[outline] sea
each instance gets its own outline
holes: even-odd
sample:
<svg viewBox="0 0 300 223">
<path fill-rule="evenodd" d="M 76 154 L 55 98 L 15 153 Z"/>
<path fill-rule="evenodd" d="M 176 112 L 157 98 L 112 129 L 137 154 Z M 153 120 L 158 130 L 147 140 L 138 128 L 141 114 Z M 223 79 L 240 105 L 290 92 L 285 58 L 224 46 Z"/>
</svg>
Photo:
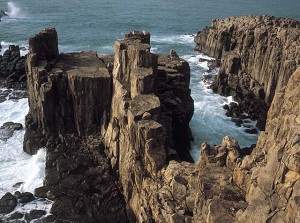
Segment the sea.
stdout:
<svg viewBox="0 0 300 223">
<path fill-rule="evenodd" d="M 59 37 L 59 52 L 70 52 L 88 50 L 96 51 L 100 54 L 113 54 L 114 42 L 122 38 L 127 33 L 134 30 L 145 30 L 151 32 L 151 52 L 156 53 L 169 53 L 171 49 L 175 50 L 179 56 L 189 62 L 191 70 L 191 77 L 190 86 L 195 107 L 194 115 L 191 121 L 190 126 L 194 137 L 191 153 L 196 162 L 200 152 L 199 148 L 202 142 L 207 142 L 212 145 L 221 144 L 222 138 L 227 135 L 231 135 L 238 140 L 240 147 L 247 147 L 257 142 L 258 135 L 245 134 L 245 127 L 238 127 L 225 115 L 225 111 L 222 106 L 233 101 L 231 97 L 223 97 L 213 93 L 204 80 L 206 76 L 214 76 L 218 73 L 218 68 L 210 69 L 208 62 L 202 59 L 213 59 L 201 53 L 194 51 L 195 44 L 193 39 L 198 31 L 211 24 L 211 20 L 215 18 L 224 18 L 230 16 L 253 15 L 267 15 L 293 18 L 300 21 L 300 0 L 294 0 L 206 0 L 166 0 L 162 1 L 154 0 L 129 0 L 125 1 L 117 0 L 70 0 L 66 1 L 56 0 L 20 0 L 8 1 L 0 0 L 0 9 L 4 10 L 9 16 L 3 17 L 0 23 L 0 40 L 2 48 L 0 55 L 12 44 L 22 47 L 21 55 L 25 55 L 28 51 L 28 39 L 46 27 L 55 27 Z M 7 192 L 24 191 L 32 192 L 36 187 L 42 186 L 45 166 L 45 149 L 41 148 L 37 154 L 31 156 L 23 152 L 22 148 L 23 142 L 24 130 L 14 132 L 14 136 L 6 141 L 0 141 L 0 197 Z M 24 124 L 24 118 L 28 111 L 28 99 L 10 100 L 8 96 L 6 101 L 0 103 L 0 126 L 7 121 L 18 122 Z M 22 207 L 26 212 L 36 205 L 48 211 L 51 205 L 40 203 Z M 0 87 L 0 92 L 8 89 L 1 88 Z M 251 125 L 255 126 L 255 122 L 251 121 Z"/>
</svg>

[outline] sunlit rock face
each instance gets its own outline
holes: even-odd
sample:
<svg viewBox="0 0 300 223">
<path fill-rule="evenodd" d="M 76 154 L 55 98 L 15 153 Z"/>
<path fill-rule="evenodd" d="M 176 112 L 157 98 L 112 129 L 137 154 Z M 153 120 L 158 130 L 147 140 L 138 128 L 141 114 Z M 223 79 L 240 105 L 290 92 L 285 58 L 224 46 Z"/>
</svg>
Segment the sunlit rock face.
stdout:
<svg viewBox="0 0 300 223">
<path fill-rule="evenodd" d="M 257 127 L 264 131 L 267 111 L 272 101 L 274 96 L 280 89 L 286 85 L 289 79 L 292 74 L 300 64 L 300 52 L 299 48 L 300 44 L 300 23 L 292 19 L 281 18 L 266 16 L 243 16 L 239 17 L 231 17 L 223 19 L 216 19 L 212 21 L 211 27 L 208 27 L 198 33 L 195 38 L 196 45 L 195 49 L 216 58 L 220 66 L 220 70 L 212 85 L 212 89 L 216 92 L 223 95 L 232 95 L 239 103 L 239 108 L 242 110 L 241 117 L 244 111 L 249 115 L 251 119 L 258 119 Z"/>
</svg>

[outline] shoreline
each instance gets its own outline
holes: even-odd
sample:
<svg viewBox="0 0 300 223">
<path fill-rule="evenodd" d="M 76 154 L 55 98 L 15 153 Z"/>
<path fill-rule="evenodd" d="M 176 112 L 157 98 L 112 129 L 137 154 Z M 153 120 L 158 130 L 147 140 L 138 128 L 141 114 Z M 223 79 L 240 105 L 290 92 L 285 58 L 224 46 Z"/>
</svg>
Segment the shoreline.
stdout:
<svg viewBox="0 0 300 223">
<path fill-rule="evenodd" d="M 236 140 L 228 136 L 224 137 L 220 146 L 211 146 L 205 142 L 201 146 L 201 156 L 195 165 L 184 161 L 189 159 L 185 152 L 190 133 L 186 126 L 192 116 L 192 110 L 189 85 L 190 81 L 190 67 L 172 49 L 169 55 L 156 55 L 149 53 L 150 34 L 143 32 L 132 32 L 116 43 L 114 59 L 89 52 L 59 54 L 57 48 L 57 37 L 53 31 L 49 29 L 43 31 L 31 39 L 30 52 L 28 62 L 30 83 L 29 88 L 31 110 L 26 122 L 25 150 L 34 154 L 37 148 L 43 145 L 47 147 L 47 165 L 53 165 L 46 168 L 46 185 L 42 188 L 44 195 L 54 200 L 52 219 L 71 219 L 82 222 L 99 220 L 114 221 L 139 221 L 162 220 L 186 222 L 209 221 L 207 222 L 242 220 L 246 222 L 259 216 L 266 219 L 269 212 L 259 211 L 259 215 L 255 216 L 252 211 L 264 194 L 272 200 L 273 194 L 267 194 L 274 176 L 270 175 L 275 167 L 280 169 L 275 173 L 285 177 L 287 173 L 296 177 L 293 179 L 287 178 L 287 182 L 279 182 L 275 189 L 276 196 L 282 196 L 282 187 L 289 186 L 285 183 L 292 182 L 291 187 L 297 187 L 299 171 L 294 163 L 298 160 L 299 145 L 295 133 L 299 124 L 296 107 L 290 106 L 291 99 L 297 106 L 297 84 L 300 76 L 297 70 L 291 77 L 285 90 L 281 88 L 270 106 L 266 127 L 266 131 L 262 131 L 253 152 L 242 153 Z M 94 205 L 110 190 L 108 197 L 102 199 L 106 206 L 92 206 L 84 197 L 79 203 L 73 199 L 79 195 L 85 197 L 89 191 L 94 191 L 90 195 Z M 82 216 L 68 213 L 62 207 L 67 204 L 74 208 L 74 212 L 85 213 L 83 221 Z M 96 93 L 99 88 L 103 90 L 101 100 L 97 101 Z M 276 212 L 275 217 L 284 220 L 284 213 Z M 36 44 L 41 41 L 52 46 L 50 50 L 43 45 Z M 268 210 L 272 208 L 268 202 L 261 201 Z M 297 213 L 289 212 L 289 218 L 297 218 Z M 110 214 L 104 211 L 110 207 L 115 209 Z M 225 60 L 225 67 L 221 64 L 221 73 L 227 69 Z M 298 193 L 291 193 L 290 199 L 296 198 Z M 288 129 L 286 122 L 293 123 L 292 128 Z M 275 160 L 276 153 L 281 153 L 280 159 Z M 250 181 L 252 177 L 257 177 L 258 182 Z M 82 91 L 88 84 L 90 91 Z M 236 64 L 233 57 L 231 68 Z M 291 200 L 293 208 L 298 205 Z M 104 210 L 96 213 L 94 208 Z M 292 154 L 291 162 L 288 154 Z M 85 168 L 93 168 L 90 172 Z M 38 87 L 32 83 L 39 83 Z M 71 108 L 68 112 L 65 107 Z M 85 101 L 89 101 L 88 107 Z M 281 149 L 277 151 L 278 145 Z"/>
</svg>

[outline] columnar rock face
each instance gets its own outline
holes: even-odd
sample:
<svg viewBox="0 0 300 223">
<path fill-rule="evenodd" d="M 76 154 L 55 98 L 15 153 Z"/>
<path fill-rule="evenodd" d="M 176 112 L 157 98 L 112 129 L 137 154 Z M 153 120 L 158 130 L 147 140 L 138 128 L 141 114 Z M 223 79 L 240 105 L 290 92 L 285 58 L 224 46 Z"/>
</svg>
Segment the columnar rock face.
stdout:
<svg viewBox="0 0 300 223">
<path fill-rule="evenodd" d="M 57 220 L 70 220 L 76 222 L 150 222 L 156 219 L 161 222 L 170 220 L 175 211 L 162 214 L 160 209 L 157 205 L 161 203 L 156 195 L 164 186 L 163 173 L 170 160 L 192 160 L 188 150 L 191 137 L 188 124 L 193 114 L 193 101 L 190 95 L 189 82 L 189 65 L 178 57 L 175 51 L 171 51 L 170 55 L 155 55 L 150 52 L 150 34 L 146 32 L 131 32 L 122 40 L 115 43 L 115 56 L 100 56 L 93 52 L 58 54 L 56 29 L 45 29 L 30 40 L 30 52 L 27 58 L 29 101 L 30 109 L 26 119 L 26 132 L 24 140 L 24 151 L 33 154 L 41 145 L 47 148 L 45 187 L 38 190 L 47 191 L 45 196 L 54 201 L 51 211 Z M 171 210 L 170 204 L 160 204 Z"/>
<path fill-rule="evenodd" d="M 261 133 L 258 140 L 257 145 L 251 155 L 245 157 L 240 165 L 234 170 L 233 179 L 237 184 L 241 188 L 246 192 L 246 200 L 249 205 L 245 211 L 237 214 L 237 219 L 241 222 L 300 222 L 300 205 L 299 201 L 300 195 L 300 99 L 300 68 L 298 68 L 289 79 L 287 86 L 278 91 L 275 95 L 268 114 L 268 118 L 266 126 L 266 131 Z"/>
<path fill-rule="evenodd" d="M 258 119 L 265 119 L 265 114 L 274 96 L 282 87 L 286 85 L 291 75 L 300 64 L 300 47 L 300 23 L 294 20 L 264 16 L 244 16 L 242 17 L 231 17 L 221 20 L 217 19 L 213 20 L 211 27 L 206 28 L 197 34 L 195 41 L 197 45 L 195 49 L 214 57 L 219 61 L 220 66 L 220 71 L 212 86 L 214 91 L 224 95 L 233 95 L 240 103 L 241 109 L 250 114 L 251 118 Z"/>
<path fill-rule="evenodd" d="M 191 137 L 189 132 L 188 123 L 193 113 L 193 106 L 189 88 L 189 67 L 172 49 L 169 55 L 155 55 L 150 52 L 150 34 L 146 32 L 132 32 L 116 43 L 114 57 L 97 55 L 93 52 L 59 54 L 57 48 L 57 35 L 55 29 L 46 29 L 31 40 L 31 50 L 27 61 L 30 110 L 26 120 L 25 150 L 34 154 L 38 146 L 45 145 L 47 149 L 45 187 L 37 189 L 36 193 L 44 192 L 46 197 L 54 201 L 52 209 L 52 219 L 59 221 L 67 220 L 75 222 L 161 222 L 184 223 L 197 222 L 219 223 L 226 222 L 299 222 L 299 151 L 300 139 L 299 94 L 300 70 L 296 71 L 290 78 L 288 85 L 276 93 L 274 100 L 270 107 L 266 131 L 261 133 L 256 148 L 251 154 L 245 155 L 245 151 L 241 150 L 236 140 L 228 136 L 224 137 L 222 145 L 214 146 L 202 143 L 199 161 L 195 164 L 181 160 L 189 160 L 188 151 L 188 141 Z"/>
<path fill-rule="evenodd" d="M 189 130 L 188 125 L 193 113 L 193 101 L 190 96 L 189 83 L 189 67 L 187 63 L 179 58 L 172 55 L 155 55 L 150 52 L 149 33 L 142 32 L 129 34 L 122 40 L 115 43 L 115 53 L 113 75 L 113 90 L 111 118 L 104 136 L 107 156 L 110 158 L 112 167 L 118 174 L 125 199 L 132 209 L 138 222 L 150 222 L 155 220 L 159 222 L 170 221 L 171 217 L 170 213 L 161 214 L 160 207 L 170 208 L 168 203 L 162 204 L 158 196 L 164 185 L 162 179 L 164 170 L 171 159 L 182 160 L 192 160 L 188 153 L 189 145 Z"/>
<path fill-rule="evenodd" d="M 112 61 L 112 56 L 105 56 L 101 57 L 94 52 L 87 52 L 64 54 L 58 54 L 57 34 L 55 29 L 46 29 L 30 39 L 30 52 L 27 59 L 29 101 L 30 109 L 26 119 L 26 132 L 24 140 L 24 151 L 33 154 L 40 146 L 45 146 L 47 150 L 46 163 L 46 173 L 44 184 L 45 197 L 54 201 L 51 211 L 57 221 L 67 220 L 73 222 L 128 222 L 128 216 L 125 202 L 117 184 L 117 180 L 110 167 L 109 162 L 104 154 L 104 147 L 101 139 L 100 132 L 103 118 L 110 109 L 111 101 L 112 78 L 110 72 L 106 67 L 108 62 Z"/>
</svg>

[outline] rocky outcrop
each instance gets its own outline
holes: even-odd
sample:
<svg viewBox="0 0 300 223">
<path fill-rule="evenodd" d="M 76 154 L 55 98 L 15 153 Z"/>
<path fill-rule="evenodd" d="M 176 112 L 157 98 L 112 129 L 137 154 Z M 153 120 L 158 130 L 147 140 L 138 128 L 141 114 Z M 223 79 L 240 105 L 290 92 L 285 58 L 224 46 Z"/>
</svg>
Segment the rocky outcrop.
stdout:
<svg viewBox="0 0 300 223">
<path fill-rule="evenodd" d="M 237 214 L 237 219 L 241 222 L 300 222 L 300 216 L 299 191 L 300 183 L 300 115 L 300 104 L 299 100 L 300 96 L 300 68 L 298 68 L 290 78 L 287 86 L 278 91 L 275 95 L 268 114 L 268 118 L 266 126 L 266 131 L 261 133 L 258 140 L 257 145 L 251 155 L 245 157 L 239 166 L 234 170 L 233 179 L 237 184 L 241 188 L 246 192 L 246 200 L 249 205 L 245 211 Z"/>
<path fill-rule="evenodd" d="M 163 200 L 173 205 L 173 210 L 179 211 L 171 216 L 176 216 L 177 221 L 173 220 L 173 222 L 242 222 L 272 222 L 299 222 L 299 190 L 300 174 L 299 169 L 300 161 L 299 157 L 300 145 L 300 109 L 299 105 L 300 89 L 300 67 L 291 77 L 286 87 L 282 88 L 275 96 L 269 110 L 266 131 L 260 133 L 257 145 L 251 154 L 243 155 L 244 151 L 240 149 L 237 141 L 229 136 L 224 137 L 222 145 L 213 147 L 205 143 L 201 144 L 201 153 L 197 164 L 170 162 L 163 177 L 165 183 L 164 187 Z M 165 218 L 165 222 L 172 222 L 169 218 Z M 165 207 L 160 206 L 163 213 Z"/>
<path fill-rule="evenodd" d="M 130 206 L 138 222 L 149 222 L 153 221 L 162 222 L 177 218 L 176 212 L 171 206 L 175 203 L 169 204 L 162 200 L 163 196 L 162 192 L 164 184 L 162 177 L 169 160 L 191 160 L 189 153 L 189 130 L 188 125 L 193 113 L 193 101 L 190 96 L 189 83 L 189 67 L 187 63 L 179 58 L 173 51 L 168 55 L 155 55 L 150 52 L 149 33 L 143 32 L 134 32 L 115 44 L 115 51 L 113 75 L 113 91 L 111 117 L 106 130 L 103 132 L 107 155 L 110 159 L 112 167 L 118 175 L 126 203 Z M 162 213 L 161 207 L 166 209 L 167 213 Z M 138 34 L 139 38 L 134 37 Z"/>
<path fill-rule="evenodd" d="M 10 88 L 15 87 L 19 89 L 22 88 L 20 89 L 26 88 L 26 82 L 27 78 L 25 70 L 25 57 L 20 55 L 20 50 L 19 46 L 11 45 L 10 44 L 9 49 L 8 49 L 3 53 L 3 57 L 1 54 L 0 57 L 0 80 L 4 81 L 4 86 Z"/>
<path fill-rule="evenodd" d="M 47 148 L 45 185 L 46 197 L 55 201 L 51 211 L 57 220 L 69 220 L 77 222 L 127 222 L 144 221 L 149 222 L 155 219 L 162 219 L 156 206 L 158 199 L 155 193 L 164 185 L 161 180 L 162 172 L 170 160 L 192 160 L 189 151 L 189 141 L 192 137 L 188 125 L 193 113 L 193 101 L 190 96 L 189 81 L 189 65 L 172 51 L 169 55 L 155 55 L 150 52 L 150 34 L 146 32 L 131 32 L 122 40 L 115 43 L 115 57 L 98 55 L 94 52 L 58 54 L 57 34 L 54 29 L 47 29 L 30 39 L 30 52 L 27 57 L 28 83 L 30 111 L 26 118 L 26 132 L 24 140 L 24 151 L 33 154 L 41 145 Z"/>
<path fill-rule="evenodd" d="M 233 95 L 235 99 L 239 102 L 240 116 L 244 112 L 248 113 L 249 117 L 253 119 L 259 119 L 258 127 L 263 130 L 267 111 L 274 96 L 282 87 L 286 85 L 291 75 L 300 63 L 299 59 L 300 55 L 299 46 L 300 44 L 299 33 L 300 22 L 294 20 L 265 16 L 245 16 L 241 17 L 231 17 L 221 20 L 217 19 L 213 20 L 211 27 L 207 27 L 198 33 L 195 39 L 197 45 L 195 49 L 214 57 L 219 61 L 220 70 L 212 85 L 213 90 L 223 95 Z"/>
<path fill-rule="evenodd" d="M 90 52 L 59 54 L 57 47 L 57 35 L 55 29 L 46 29 L 30 40 L 30 53 L 27 58 L 29 99 L 30 111 L 26 119 L 25 152 L 34 153 L 40 145 L 47 148 L 45 185 L 35 192 L 54 201 L 52 209 L 52 218 L 58 221 L 67 220 L 75 222 L 200 222 L 270 222 L 299 221 L 299 203 L 299 121 L 299 70 L 291 76 L 288 86 L 275 94 L 275 98 L 270 108 L 266 131 L 261 133 L 256 147 L 251 154 L 241 150 L 236 140 L 228 136 L 224 137 L 221 146 L 211 146 L 206 143 L 201 144 L 201 156 L 196 164 L 184 161 L 189 159 L 188 153 L 190 135 L 188 125 L 193 113 L 193 108 L 189 87 L 189 65 L 171 50 L 169 55 L 155 55 L 150 52 L 150 34 L 146 32 L 133 32 L 115 43 L 115 56 L 103 56 Z"/>
<path fill-rule="evenodd" d="M 27 58 L 29 101 L 30 107 L 29 113 L 26 118 L 26 132 L 24 140 L 24 150 L 32 155 L 40 147 L 45 145 L 47 150 L 46 163 L 46 174 L 44 182 L 47 198 L 54 201 L 51 211 L 54 215 L 56 220 L 62 221 L 66 220 L 74 222 L 127 222 L 128 218 L 125 202 L 117 184 L 117 179 L 111 169 L 107 159 L 104 154 L 100 134 L 102 119 L 110 108 L 111 100 L 112 79 L 105 61 L 110 60 L 109 56 L 100 57 L 94 52 L 85 52 L 69 54 L 59 54 L 58 49 L 57 34 L 55 29 L 45 29 L 29 40 L 30 52 Z"/>
</svg>

